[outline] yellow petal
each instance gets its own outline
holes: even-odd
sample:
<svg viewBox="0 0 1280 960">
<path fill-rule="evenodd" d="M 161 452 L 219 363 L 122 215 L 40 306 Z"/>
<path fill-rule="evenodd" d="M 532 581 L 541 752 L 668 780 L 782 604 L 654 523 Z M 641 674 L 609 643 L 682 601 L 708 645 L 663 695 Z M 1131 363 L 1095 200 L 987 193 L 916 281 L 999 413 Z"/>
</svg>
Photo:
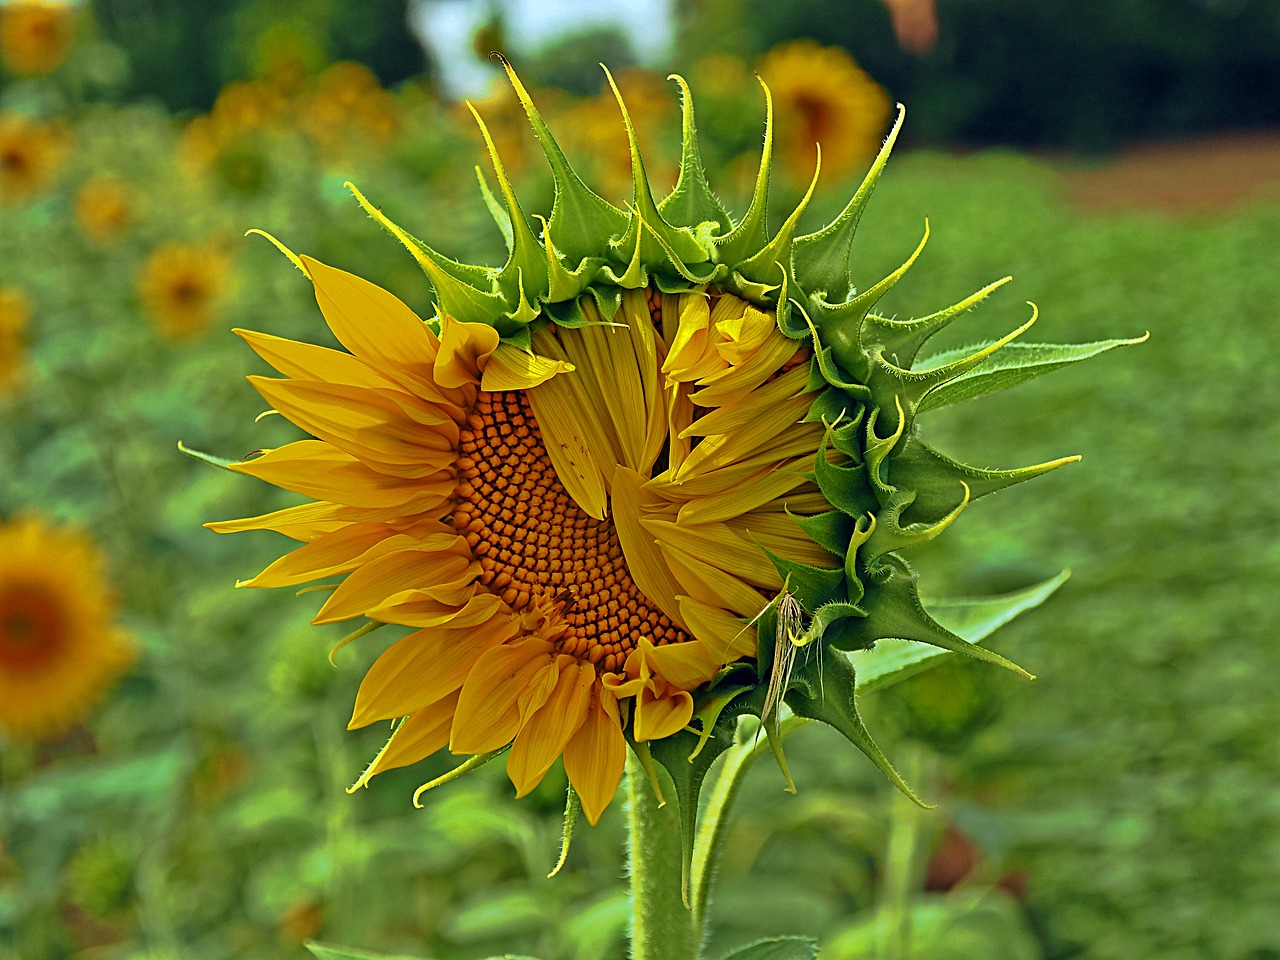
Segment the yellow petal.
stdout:
<svg viewBox="0 0 1280 960">
<path fill-rule="evenodd" d="M 365 564 L 350 574 L 334 591 L 313 620 L 317 624 L 341 621 L 362 615 L 398 593 L 414 589 L 421 589 L 432 583 L 456 581 L 474 566 L 473 575 L 479 571 L 479 565 L 472 562 L 466 550 L 466 542 L 460 538 L 443 534 L 426 538 L 420 546 L 386 555 Z"/>
<path fill-rule="evenodd" d="M 229 533 L 256 530 L 269 530 L 280 533 L 293 539 L 307 542 L 317 539 L 327 533 L 340 529 L 359 517 L 348 517 L 347 512 L 353 509 L 336 504 L 319 501 L 302 504 L 250 518 L 205 523 L 205 527 L 218 533 Z"/>
<path fill-rule="evenodd" d="M 675 309 L 676 330 L 661 370 L 679 380 L 693 380 L 694 376 L 684 375 L 685 371 L 702 359 L 706 350 L 710 323 L 710 308 L 707 296 L 703 293 L 681 294 Z M 669 298 L 664 298 L 664 327 L 668 318 L 665 306 Z"/>
<path fill-rule="evenodd" d="M 394 529 L 384 524 L 350 524 L 310 542 L 273 562 L 256 577 L 237 585 L 249 587 L 275 587 L 295 585 L 349 571 L 360 565 L 370 552 L 379 546 L 385 552 L 406 546 L 412 541 L 409 537 L 397 537 Z"/>
<path fill-rule="evenodd" d="M 465 681 L 454 718 L 450 742 L 450 752 L 457 754 L 481 754 L 500 748 L 511 741 L 520 728 L 519 697 L 536 675 L 551 659 L 552 644 L 535 637 L 526 637 L 516 641 L 489 649 L 480 657 Z"/>
<path fill-rule="evenodd" d="M 232 331 L 240 336 L 260 357 L 285 376 L 296 380 L 319 381 L 377 388 L 394 386 L 394 381 L 390 381 L 361 360 L 347 353 L 329 348 L 290 340 L 266 334 L 237 328 Z"/>
<path fill-rule="evenodd" d="M 705 644 L 696 639 L 691 641 L 655 646 L 650 654 L 655 674 L 673 686 L 690 691 L 712 679 L 724 661 L 713 654 Z"/>
<path fill-rule="evenodd" d="M 694 402 L 706 406 L 717 406 L 746 395 L 757 388 L 789 361 L 795 358 L 800 345 L 779 333 L 767 341 L 762 348 L 740 363 L 716 372 L 700 380 L 702 387 L 694 395 Z M 809 369 L 806 363 L 800 365 L 805 369 Z"/>
<path fill-rule="evenodd" d="M 755 626 L 733 616 L 721 608 L 686 596 L 680 598 L 682 612 L 691 626 L 690 632 L 704 644 L 710 655 L 723 663 L 731 663 L 743 657 L 755 657 L 757 650 L 757 636 Z"/>
<path fill-rule="evenodd" d="M 367 614 L 375 620 L 422 628 L 446 624 L 457 628 L 474 626 L 487 621 L 504 607 L 500 598 L 493 594 L 485 592 L 476 592 L 460 605 L 446 603 L 422 591 L 410 591 L 371 609 Z"/>
<path fill-rule="evenodd" d="M 781 581 L 774 566 L 762 550 L 724 524 L 684 525 L 660 518 L 642 519 L 643 527 L 652 534 L 660 545 L 673 547 L 704 561 L 755 586 L 775 590 L 780 589 Z M 801 538 L 805 535 L 793 521 L 793 528 Z"/>
<path fill-rule="evenodd" d="M 780 465 L 777 469 L 761 473 L 751 480 L 728 489 L 719 494 L 690 501 L 680 508 L 678 519 L 680 523 L 691 524 L 722 522 L 776 500 L 798 487 L 808 482 L 800 471 L 800 466 Z"/>
<path fill-rule="evenodd" d="M 317 499 L 348 506 L 373 508 L 402 507 L 402 513 L 420 512 L 445 503 L 457 484 L 450 473 L 434 474 L 430 477 L 413 480 L 395 477 L 375 471 L 348 454 L 323 441 L 301 440 L 277 448 L 249 461 L 229 464 L 231 470 L 261 479 L 276 486 Z"/>
<path fill-rule="evenodd" d="M 645 687 L 635 701 L 634 737 L 638 741 L 663 739 L 676 733 L 688 725 L 692 717 L 693 703 L 691 695 L 684 690 L 672 690 L 660 696 Z"/>
<path fill-rule="evenodd" d="M 490 392 L 524 390 L 540 385 L 558 374 L 572 372 L 575 368 L 572 363 L 536 355 L 501 342 L 488 359 L 481 378 L 481 389 Z"/>
<path fill-rule="evenodd" d="M 589 822 L 594 826 L 616 793 L 624 770 L 626 746 L 620 725 L 616 700 L 597 685 L 593 689 L 587 714 L 581 726 L 564 747 L 563 754 L 565 771 L 579 797 Z"/>
<path fill-rule="evenodd" d="M 734 576 L 716 568 L 673 546 L 668 545 L 661 548 L 668 566 L 683 588 L 683 593 L 709 603 L 714 603 L 747 618 L 755 617 L 766 602 L 751 586 Z"/>
<path fill-rule="evenodd" d="M 619 541 L 631 577 L 647 598 L 681 628 L 685 627 L 676 597 L 684 591 L 667 566 L 654 538 L 641 524 L 642 517 L 646 512 L 643 507 L 642 477 L 625 467 L 619 467 L 614 476 L 613 496 L 614 520 Z"/>
<path fill-rule="evenodd" d="M 461 688 L 472 668 L 486 651 L 514 635 L 516 626 L 509 617 L 496 617 L 479 628 L 463 629 L 437 628 L 417 631 L 399 640 L 382 653 L 369 669 L 360 686 L 348 729 L 355 729 L 380 720 L 405 716 L 445 697 Z"/>
<path fill-rule="evenodd" d="M 458 696 L 456 692 L 405 718 L 397 727 L 392 736 L 352 787 L 348 789 L 348 794 L 365 785 L 373 776 L 387 770 L 415 763 L 438 751 L 446 745 Z"/>
<path fill-rule="evenodd" d="M 527 395 L 544 441 L 546 451 L 558 478 L 569 494 L 583 511 L 596 520 L 605 520 L 607 513 L 606 477 L 601 461 L 605 460 L 610 475 L 616 462 L 577 379 L 576 374 L 554 378 L 529 390 Z M 541 332 L 534 337 L 535 346 L 543 353 L 549 349 L 559 350 L 552 337 Z"/>
<path fill-rule="evenodd" d="M 790 560 L 821 568 L 835 568 L 843 562 L 843 557 L 838 558 L 808 537 L 800 528 L 792 517 L 785 514 L 757 511 L 727 521 L 725 526 L 752 543 Z"/>
<path fill-rule="evenodd" d="M 756 390 L 742 401 L 719 407 L 696 421 L 683 432 L 689 436 L 708 436 L 744 430 L 762 432 L 767 430 L 775 435 L 803 418 L 812 404 L 814 395 L 803 391 L 809 375 L 807 368 L 801 367 Z M 699 400 L 695 393 L 693 399 L 696 404 Z"/>
<path fill-rule="evenodd" d="M 441 319 L 441 337 L 438 355 L 435 359 L 433 380 L 445 388 L 456 388 L 480 382 L 481 372 L 491 355 L 499 347 L 500 337 L 496 329 L 486 324 L 461 322 L 447 315 Z"/>
<path fill-rule="evenodd" d="M 391 293 L 364 279 L 321 263 L 305 255 L 300 258 L 307 268 L 315 286 L 316 298 L 325 319 L 337 338 L 351 353 L 379 368 L 386 364 L 431 368 L 436 359 L 437 346 L 432 332 L 411 309 Z"/>
<path fill-rule="evenodd" d="M 425 408 L 417 411 L 417 417 L 409 418 L 401 407 L 365 388 L 305 381 L 288 381 L 252 376 L 248 380 L 273 407 L 298 426 L 380 471 L 417 480 L 452 464 L 459 434 L 457 424 L 441 410 L 436 410 L 432 423 L 424 424 Z"/>
<path fill-rule="evenodd" d="M 779 334 L 774 316 L 748 304 L 741 315 L 725 318 L 715 325 L 717 337 L 716 350 L 729 364 L 738 364 L 758 350 L 772 334 Z"/>
<path fill-rule="evenodd" d="M 586 716 L 596 676 L 594 668 L 590 663 L 580 662 L 571 657 L 562 656 L 555 688 L 543 705 L 529 717 L 515 737 L 507 764 L 507 771 L 519 797 L 526 795 L 540 783 L 553 762 L 561 754 L 570 738 L 580 729 Z"/>
</svg>

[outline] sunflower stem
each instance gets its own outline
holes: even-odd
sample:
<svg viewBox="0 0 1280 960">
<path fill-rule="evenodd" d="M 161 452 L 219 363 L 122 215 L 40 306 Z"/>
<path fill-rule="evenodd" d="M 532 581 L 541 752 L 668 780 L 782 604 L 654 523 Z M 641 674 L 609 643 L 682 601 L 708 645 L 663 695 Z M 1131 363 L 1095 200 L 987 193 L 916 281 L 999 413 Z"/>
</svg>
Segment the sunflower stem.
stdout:
<svg viewBox="0 0 1280 960">
<path fill-rule="evenodd" d="M 629 752 L 627 769 L 628 799 L 628 854 L 632 901 L 631 960 L 697 960 L 701 944 L 691 911 L 685 902 L 680 825 L 674 802 L 662 805 L 656 797 L 647 772 L 638 757 Z M 664 786 L 664 795 L 674 798 L 675 792 L 669 781 Z M 665 779 L 665 773 L 659 768 L 658 776 Z"/>
<path fill-rule="evenodd" d="M 883 917 L 876 960 L 909 960 L 912 955 L 914 901 L 922 886 L 928 812 L 896 790 L 890 800 L 890 820 L 881 891 Z M 922 789 L 929 789 L 933 782 L 933 766 L 923 747 L 909 743 L 902 746 L 902 769 L 909 782 Z"/>
<path fill-rule="evenodd" d="M 737 742 L 727 753 L 704 810 L 700 814 L 693 867 L 692 888 L 694 923 L 700 938 L 705 936 L 707 912 L 723 849 L 730 812 L 739 793 L 747 771 L 762 754 L 770 749 L 770 742 L 762 732 L 757 736 L 751 736 L 756 731 L 740 732 Z M 813 721 L 792 715 L 782 721 L 779 736 L 785 737 L 798 728 Z"/>
</svg>

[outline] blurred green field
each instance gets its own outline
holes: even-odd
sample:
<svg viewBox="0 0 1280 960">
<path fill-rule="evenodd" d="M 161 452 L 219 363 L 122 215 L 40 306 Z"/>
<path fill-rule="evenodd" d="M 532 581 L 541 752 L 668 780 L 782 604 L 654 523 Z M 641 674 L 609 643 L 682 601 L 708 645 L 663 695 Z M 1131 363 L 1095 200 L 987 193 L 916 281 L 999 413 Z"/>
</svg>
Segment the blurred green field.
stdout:
<svg viewBox="0 0 1280 960">
<path fill-rule="evenodd" d="M 502 248 L 474 185 L 475 139 L 429 94 L 398 94 L 398 136 L 386 146 L 354 137 L 334 150 L 291 129 L 268 130 L 195 171 L 181 162 L 183 127 L 157 108 L 87 107 L 71 123 L 75 146 L 46 189 L 0 208 L 0 286 L 21 288 L 31 302 L 23 384 L 0 402 L 0 519 L 31 512 L 79 525 L 104 549 L 140 658 L 87 719 L 56 739 L 0 741 L 0 958 L 300 958 L 308 938 L 394 953 L 461 960 L 507 951 L 578 960 L 620 956 L 626 919 L 620 803 L 596 829 L 580 828 L 565 871 L 552 881 L 565 785 L 560 772 L 518 804 L 500 770 L 489 767 L 410 806 L 412 789 L 451 765 L 446 757 L 387 774 L 353 797 L 343 792 L 381 745 L 384 730 L 343 731 L 358 681 L 386 640 L 362 641 L 324 659 L 342 631 L 309 626 L 314 597 L 231 589 L 279 553 L 271 534 L 221 539 L 199 525 L 286 506 L 286 494 L 182 458 L 176 441 L 233 458 L 296 436 L 278 417 L 253 424 L 263 405 L 241 377 L 264 369 L 229 331 L 234 325 L 331 344 L 304 278 L 247 227 L 264 227 L 298 250 L 378 281 L 427 314 L 431 291 L 408 256 L 361 213 L 341 184 L 350 178 L 417 236 L 454 256 L 497 258 Z M 1015 153 L 904 154 L 893 159 L 855 240 L 858 285 L 871 284 L 910 253 L 928 216 L 934 235 L 922 260 L 880 306 L 890 315 L 925 315 L 1009 273 L 1016 281 L 935 345 L 940 349 L 1000 334 L 1024 321 L 1032 299 L 1043 317 L 1028 341 L 1072 342 L 1152 334 L 1148 343 L 927 419 L 925 435 L 970 464 L 1007 467 L 1081 453 L 1083 462 L 977 505 L 917 559 L 930 594 L 1009 590 L 1071 567 L 1073 578 L 1046 606 L 1001 631 L 994 644 L 1041 677 L 1033 685 L 982 666 L 952 665 L 864 702 L 869 724 L 891 756 L 916 756 L 939 809 L 921 822 L 929 843 L 951 844 L 933 860 L 934 899 L 920 900 L 922 930 L 936 907 L 951 918 L 918 957 L 1262 960 L 1280 957 L 1280 806 L 1274 661 L 1280 570 L 1280 393 L 1268 360 L 1280 344 L 1280 204 L 1257 202 L 1211 215 L 1085 214 L 1069 206 L 1053 171 Z M 869 764 L 832 748 L 829 731 L 803 730 L 788 749 L 800 794 L 791 798 L 767 761 L 752 773 L 734 824 L 713 922 L 716 949 L 783 932 L 818 935 L 830 960 L 859 957 L 865 921 L 874 907 L 894 797 Z M 206 244 L 227 262 L 207 326 L 174 340 L 156 327 L 137 285 L 147 255 L 167 242 Z M 128 222 L 107 243 L 90 237 L 74 211 L 84 181 L 109 174 L 128 185 Z M 805 221 L 815 227 L 851 185 L 831 182 Z M 741 183 L 730 156 L 716 182 Z"/>
</svg>

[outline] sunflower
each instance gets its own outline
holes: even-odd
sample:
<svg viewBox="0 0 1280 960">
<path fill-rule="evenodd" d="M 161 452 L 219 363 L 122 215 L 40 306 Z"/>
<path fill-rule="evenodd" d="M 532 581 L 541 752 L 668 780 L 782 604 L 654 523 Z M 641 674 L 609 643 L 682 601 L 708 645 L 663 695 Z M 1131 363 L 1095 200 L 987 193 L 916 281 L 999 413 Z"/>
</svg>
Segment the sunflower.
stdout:
<svg viewBox="0 0 1280 960">
<path fill-rule="evenodd" d="M 796 40 L 776 46 L 759 61 L 758 72 L 773 91 L 780 105 L 779 137 L 783 162 L 794 178 L 806 178 L 812 168 L 814 144 L 820 143 L 823 153 L 823 165 L 834 176 L 848 175 L 876 153 L 891 116 L 890 102 L 884 91 L 839 47 L 823 47 L 811 40 Z"/>
<path fill-rule="evenodd" d="M 113 242 L 129 227 L 133 218 L 133 192 L 127 183 L 113 176 L 98 176 L 86 181 L 77 192 L 74 202 L 74 214 L 76 222 L 82 232 L 94 242 L 105 245 Z"/>
<path fill-rule="evenodd" d="M 18 114 L 0 112 L 0 203 L 24 202 L 43 191 L 53 178 L 61 164 L 66 147 L 66 132 L 57 125 L 43 122 Z"/>
<path fill-rule="evenodd" d="M 166 243 L 156 248 L 141 267 L 137 282 L 137 291 L 149 316 L 164 335 L 173 340 L 189 339 L 203 332 L 216 316 L 229 282 L 230 264 L 228 256 L 217 247 L 207 244 Z"/>
<path fill-rule="evenodd" d="M 31 310 L 30 299 L 22 289 L 16 287 L 0 286 L 0 397 L 13 393 L 21 386 L 24 373 L 25 332 L 30 320 Z"/>
<path fill-rule="evenodd" d="M 350 147 L 352 143 L 370 142 L 382 146 L 394 140 L 400 130 L 401 120 L 399 105 L 394 95 L 381 86 L 376 76 L 362 64 L 344 61 L 331 65 L 317 78 L 312 90 L 300 100 L 298 108 L 298 125 L 322 150 L 339 151 Z"/>
<path fill-rule="evenodd" d="M 0 6 L 0 61 L 9 72 L 20 75 L 39 75 L 51 73 L 64 63 L 74 39 L 76 10 L 71 3 L 46 0 L 12 0 Z"/>
<path fill-rule="evenodd" d="M 282 587 L 329 580 L 316 624 L 365 619 L 343 643 L 392 623 L 410 629 L 376 658 L 356 693 L 351 728 L 391 721 L 392 736 L 352 787 L 446 748 L 470 767 L 503 753 L 518 796 L 533 791 L 559 757 L 590 822 L 597 822 L 616 791 L 628 749 L 669 769 L 685 817 L 698 808 L 690 758 L 705 765 L 730 743 L 738 714 L 775 717 L 781 704 L 838 728 L 905 790 L 857 717 L 848 652 L 888 637 L 909 638 L 1020 670 L 947 631 L 920 606 L 913 571 L 899 553 L 942 532 L 974 498 L 1062 466 L 1072 458 L 1006 472 L 965 467 L 924 445 L 913 423 L 937 392 L 972 371 L 1031 324 L 972 353 L 912 366 L 919 345 L 998 286 L 916 321 L 881 318 L 870 310 L 917 258 L 857 294 L 846 264 L 854 227 L 887 159 L 897 125 L 857 194 L 836 220 L 813 235 L 796 236 L 796 225 L 814 189 L 772 236 L 763 222 L 772 158 L 772 108 L 768 96 L 764 155 L 748 212 L 735 222 L 707 186 L 697 148 L 692 99 L 685 83 L 681 179 L 660 204 L 653 197 L 630 118 L 619 94 L 633 175 L 633 200 L 627 213 L 602 200 L 573 170 L 522 84 L 507 70 L 553 173 L 556 196 L 539 237 L 517 200 L 489 132 L 477 115 L 506 209 L 483 191 L 510 247 L 500 269 L 459 264 L 408 235 L 352 187 L 365 211 L 408 248 L 435 286 L 435 312 L 425 319 L 379 286 L 276 244 L 311 281 L 321 314 L 344 351 L 236 330 L 280 376 L 248 378 L 273 409 L 310 435 L 240 462 L 211 461 L 312 499 L 262 516 L 207 524 L 218 533 L 271 529 L 301 544 L 240 587 Z M 972 396 L 996 387 L 968 384 L 957 395 Z M 797 655 L 815 643 L 825 656 Z"/>
<path fill-rule="evenodd" d="M 12 735 L 39 736 L 54 733 L 82 715 L 93 698 L 133 660 L 134 650 L 129 638 L 115 623 L 117 602 L 104 576 L 103 559 L 90 539 L 75 531 L 51 526 L 37 518 L 27 517 L 0 524 L 0 730 Z"/>
</svg>

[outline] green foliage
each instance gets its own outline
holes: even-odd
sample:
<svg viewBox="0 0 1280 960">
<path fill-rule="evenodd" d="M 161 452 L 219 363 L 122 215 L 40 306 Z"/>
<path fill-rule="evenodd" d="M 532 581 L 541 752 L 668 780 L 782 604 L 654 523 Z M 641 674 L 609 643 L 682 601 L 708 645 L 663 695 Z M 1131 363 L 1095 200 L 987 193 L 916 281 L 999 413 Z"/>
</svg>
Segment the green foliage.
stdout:
<svg viewBox="0 0 1280 960">
<path fill-rule="evenodd" d="M 710 49 L 757 54 L 783 40 L 801 36 L 846 47 L 865 70 L 913 111 L 912 139 L 927 143 L 994 143 L 1099 150 L 1141 138 L 1165 138 L 1194 131 L 1273 125 L 1280 119 L 1280 67 L 1274 55 L 1280 34 L 1276 0 L 1185 0 L 1095 0 L 1089 3 L 1024 3 L 1019 0 L 973 0 L 937 3 L 938 41 L 923 57 L 903 50 L 893 32 L 886 4 L 868 1 L 845 4 L 834 17 L 830 0 L 803 0 L 780 5 L 766 0 L 718 0 L 690 5 L 692 23 L 685 30 L 687 56 L 699 56 Z"/>
<path fill-rule="evenodd" d="M 328 162 L 284 139 L 267 146 L 271 185 L 253 199 L 181 173 L 171 118 L 152 110 L 86 111 L 75 123 L 78 149 L 51 190 L 0 219 L 0 283 L 24 285 L 34 298 L 27 388 L 0 403 L 0 517 L 28 509 L 79 522 L 101 543 L 142 655 L 136 667 L 73 732 L 53 743 L 0 745 L 0 943 L 25 960 L 49 960 L 91 950 L 127 956 L 296 958 L 312 936 L 392 954 L 463 960 L 515 951 L 552 960 L 620 957 L 627 910 L 620 896 L 620 809 L 592 830 L 580 823 L 564 870 L 553 880 L 565 791 L 562 774 L 516 805 L 496 763 L 411 808 L 404 798 L 453 762 L 435 758 L 348 798 L 344 792 L 387 731 L 343 732 L 356 684 L 388 630 L 324 659 L 339 635 L 306 624 L 317 603 L 228 589 L 236 576 L 278 553 L 277 543 L 220 539 L 198 527 L 208 517 L 246 516 L 287 505 L 282 493 L 226 479 L 177 453 L 174 442 L 230 453 L 261 404 L 226 371 L 245 367 L 233 324 L 324 341 L 307 284 L 259 240 L 238 242 L 245 226 L 287 224 L 281 238 L 386 285 L 421 312 L 430 311 L 429 287 L 353 208 L 342 180 L 375 183 L 386 206 L 413 210 L 427 241 L 473 259 L 501 260 L 504 250 L 459 154 L 472 150 L 444 112 L 426 102 L 398 147 Z M 912 303 L 944 304 L 1010 270 L 1043 310 L 1046 339 L 1088 341 L 1151 329 L 1152 341 L 1124 361 L 1107 355 L 1010 392 L 936 410 L 921 439 L 983 466 L 1081 452 L 1088 466 L 982 499 L 970 504 L 945 537 L 918 546 L 924 607 L 959 636 L 1004 614 L 979 607 L 942 608 L 929 597 L 1018 592 L 1070 565 L 1075 575 L 1035 616 L 1005 626 L 998 646 L 1040 675 L 1034 686 L 986 669 L 1003 705 L 999 717 L 959 745 L 938 791 L 927 794 L 976 839 L 983 852 L 975 887 L 1023 869 L 1045 954 L 1103 960 L 1153 957 L 1252 960 L 1280 950 L 1274 919 L 1277 816 L 1273 640 L 1280 623 L 1268 586 L 1280 576 L 1274 479 L 1280 472 L 1280 398 L 1269 363 L 1280 282 L 1265 253 L 1280 247 L 1280 211 L 1267 204 L 1187 220 L 1141 213 L 1083 217 L 1063 205 L 1045 170 L 1016 156 L 895 158 L 854 244 L 853 279 L 861 290 L 900 266 L 927 212 L 937 229 L 923 260 L 876 307 L 888 318 Z M 888 791 L 836 733 L 814 727 L 784 741 L 798 797 L 767 762 L 744 777 L 709 918 L 709 957 L 783 930 L 812 931 L 831 955 L 874 903 Z M 208 236 L 233 248 L 235 284 L 214 327 L 184 344 L 159 338 L 133 289 L 139 263 L 160 240 Z M 144 198 L 134 227 L 110 248 L 89 242 L 72 221 L 73 193 L 89 175 L 125 175 Z M 938 350 L 995 337 L 1026 319 L 1024 310 L 990 298 L 973 310 L 966 333 L 939 332 Z M 893 755 L 899 688 L 860 697 L 867 724 Z M 905 452 L 896 467 L 929 502 L 904 509 L 900 525 L 937 523 L 956 503 L 918 483 Z M 885 640 L 851 656 L 862 693 L 909 648 Z M 501 939 L 484 936 L 496 903 L 527 925 Z M 821 195 L 807 215 L 816 227 L 840 213 Z M 990 943 L 1002 928 L 1020 909 L 1005 901 L 1002 920 L 980 923 Z M 294 438 L 279 418 L 267 418 L 264 443 Z M 836 520 L 825 533 L 850 541 L 853 526 Z"/>
<path fill-rule="evenodd" d="M 781 937 L 758 941 L 726 955 L 723 960 L 816 960 L 818 953 L 817 941 L 808 938 L 794 937 Z"/>
</svg>

